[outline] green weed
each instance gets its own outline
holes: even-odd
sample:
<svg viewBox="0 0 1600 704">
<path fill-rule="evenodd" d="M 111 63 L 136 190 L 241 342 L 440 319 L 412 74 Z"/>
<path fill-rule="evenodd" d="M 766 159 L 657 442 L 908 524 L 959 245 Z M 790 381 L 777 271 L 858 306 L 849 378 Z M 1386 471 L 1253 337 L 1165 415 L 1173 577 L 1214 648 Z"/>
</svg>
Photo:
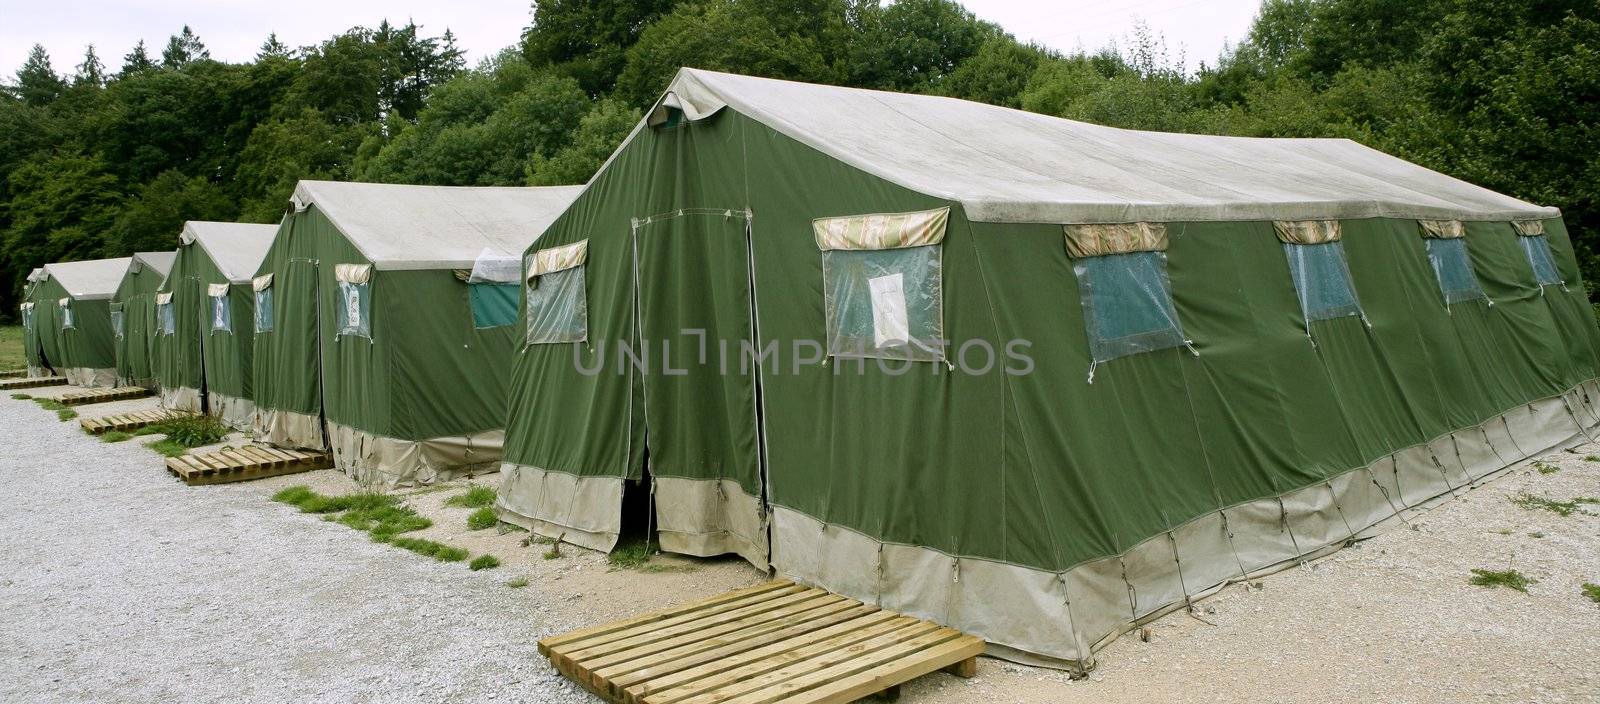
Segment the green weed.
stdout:
<svg viewBox="0 0 1600 704">
<path fill-rule="evenodd" d="M 59 421 L 68 421 L 77 418 L 79 415 L 77 411 L 69 408 L 64 408 L 62 409 L 57 409 L 56 413 Z"/>
<path fill-rule="evenodd" d="M 271 500 L 296 506 L 304 513 L 321 514 L 325 520 L 339 523 L 356 530 L 366 532 L 373 541 L 392 545 L 443 561 L 454 562 L 465 560 L 469 554 L 466 550 L 429 540 L 407 537 L 402 535 L 432 526 L 431 520 L 416 513 L 414 509 L 403 505 L 400 496 L 370 492 L 359 492 L 336 496 L 322 495 L 304 486 L 292 486 L 279 491 L 273 495 Z"/>
<path fill-rule="evenodd" d="M 163 439 L 145 443 L 146 447 L 166 457 L 177 457 L 187 454 L 188 448 L 170 439 Z"/>
<path fill-rule="evenodd" d="M 1600 462 L 1600 456 L 1592 455 L 1593 454 L 1583 457 L 1584 461 L 1589 462 Z"/>
<path fill-rule="evenodd" d="M 477 508 L 490 506 L 494 503 L 496 496 L 496 491 L 491 487 L 479 485 L 474 485 L 465 492 L 451 497 L 446 501 L 446 505 L 471 508 Z"/>
<path fill-rule="evenodd" d="M 1561 471 L 1558 466 L 1541 461 L 1533 461 L 1532 466 L 1542 475 L 1548 475 Z"/>
<path fill-rule="evenodd" d="M 425 539 L 411 538 L 400 536 L 394 536 L 388 540 L 382 541 L 444 562 L 458 562 L 466 559 L 469 554 L 467 550 Z"/>
<path fill-rule="evenodd" d="M 493 509 L 488 507 L 484 507 L 476 510 L 467 517 L 467 525 L 470 530 L 481 530 L 494 527 L 498 523 L 498 519 Z"/>
<path fill-rule="evenodd" d="M 1523 492 L 1511 499 L 1514 504 L 1522 508 L 1532 510 L 1544 510 L 1552 512 L 1564 517 L 1570 517 L 1574 512 L 1590 513 L 1582 508 L 1583 504 L 1595 504 L 1600 505 L 1600 498 L 1583 496 L 1576 497 L 1569 501 L 1557 501 Z"/>
<path fill-rule="evenodd" d="M 10 395 L 12 399 L 21 400 L 28 400 L 33 398 L 30 394 L 24 393 L 14 393 Z"/>
<path fill-rule="evenodd" d="M 1586 583 L 1582 585 L 1581 590 L 1584 596 L 1597 603 L 1600 603 L 1600 584 Z"/>
<path fill-rule="evenodd" d="M 607 561 L 614 567 L 622 569 L 639 569 L 643 567 L 649 562 L 650 556 L 657 552 L 657 547 L 651 540 L 635 540 L 617 547 L 607 555 Z"/>
<path fill-rule="evenodd" d="M 143 427 L 135 433 L 139 435 L 165 435 L 168 439 L 188 449 L 218 443 L 228 435 L 229 429 L 214 417 L 199 415 L 170 419 Z"/>
<path fill-rule="evenodd" d="M 1468 581 L 1470 585 L 1492 588 L 1503 587 L 1526 593 L 1529 585 L 1538 581 L 1526 576 L 1514 569 L 1508 569 L 1499 571 L 1474 568 L 1470 570 L 1472 574 Z"/>
<path fill-rule="evenodd" d="M 100 436 L 101 441 L 105 443 L 115 443 L 124 441 L 134 437 L 132 433 L 121 431 L 112 430 L 104 433 Z"/>
<path fill-rule="evenodd" d="M 472 560 L 469 564 L 469 569 L 476 571 L 496 568 L 500 566 L 500 561 L 492 555 L 484 554 Z"/>
<path fill-rule="evenodd" d="M 506 586 L 510 588 L 517 589 L 528 586 L 529 580 L 526 576 L 522 576 L 510 580 L 505 583 Z"/>
</svg>

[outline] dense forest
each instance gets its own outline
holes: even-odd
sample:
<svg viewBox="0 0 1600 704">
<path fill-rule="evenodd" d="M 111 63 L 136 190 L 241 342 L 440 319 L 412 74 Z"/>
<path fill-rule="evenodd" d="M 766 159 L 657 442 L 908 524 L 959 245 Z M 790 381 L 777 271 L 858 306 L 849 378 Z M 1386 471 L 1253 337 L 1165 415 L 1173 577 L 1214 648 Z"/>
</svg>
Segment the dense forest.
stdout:
<svg viewBox="0 0 1600 704">
<path fill-rule="evenodd" d="M 681 65 L 859 87 L 955 96 L 1096 123 L 1142 129 L 1256 136 L 1344 136 L 1475 183 L 1565 211 L 1589 282 L 1600 280 L 1600 4 L 1590 0 L 1266 0 L 1248 34 L 1218 57 L 1190 67 L 1145 30 L 1097 51 L 1065 54 L 1022 43 L 948 0 L 538 0 L 520 44 L 468 68 L 448 31 L 433 37 L 414 24 L 353 28 L 313 46 L 290 47 L 267 35 L 252 62 L 213 61 L 200 36 L 185 26 L 158 51 L 139 43 L 118 60 L 89 47 L 63 69 L 38 45 L 0 92 L 0 313 L 13 317 L 22 282 L 30 269 L 46 262 L 171 249 L 183 220 L 277 221 L 298 178 L 464 185 L 566 184 L 586 181 Z"/>
</svg>

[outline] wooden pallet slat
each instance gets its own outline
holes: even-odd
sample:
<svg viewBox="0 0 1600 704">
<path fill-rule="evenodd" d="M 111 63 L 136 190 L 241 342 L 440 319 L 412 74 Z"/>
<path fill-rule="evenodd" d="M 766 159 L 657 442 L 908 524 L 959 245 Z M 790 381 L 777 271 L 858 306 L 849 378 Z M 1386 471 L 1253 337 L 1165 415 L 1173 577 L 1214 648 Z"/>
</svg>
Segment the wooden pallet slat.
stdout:
<svg viewBox="0 0 1600 704">
<path fill-rule="evenodd" d="M 194 415 L 192 412 L 163 409 L 151 409 L 91 418 L 80 418 L 80 425 L 87 433 L 100 434 L 111 431 L 130 431 L 170 419 Z"/>
<path fill-rule="evenodd" d="M 942 669 L 967 678 L 975 674 L 975 658 L 986 648 L 983 640 L 937 624 L 898 614 L 821 590 L 778 580 L 681 606 L 543 639 L 538 648 L 561 674 L 614 704 L 844 704 L 869 695 L 890 690 L 911 679 Z"/>
<path fill-rule="evenodd" d="M 62 404 L 69 406 L 83 405 L 141 398 L 152 394 L 149 390 L 142 387 L 128 386 L 126 387 L 85 389 L 78 391 L 72 391 L 61 395 L 56 400 Z"/>
<path fill-rule="evenodd" d="M 290 455 L 272 448 L 255 445 L 245 445 L 200 453 L 193 453 L 167 459 L 165 464 L 169 472 L 190 485 L 212 484 L 270 477 L 331 467 L 332 461 L 330 454 L 304 452 Z"/>
<path fill-rule="evenodd" d="M 0 391 L 18 390 L 66 385 L 66 378 L 59 376 L 50 376 L 46 377 L 26 377 L 18 379 L 12 379 L 0 380 Z"/>
</svg>

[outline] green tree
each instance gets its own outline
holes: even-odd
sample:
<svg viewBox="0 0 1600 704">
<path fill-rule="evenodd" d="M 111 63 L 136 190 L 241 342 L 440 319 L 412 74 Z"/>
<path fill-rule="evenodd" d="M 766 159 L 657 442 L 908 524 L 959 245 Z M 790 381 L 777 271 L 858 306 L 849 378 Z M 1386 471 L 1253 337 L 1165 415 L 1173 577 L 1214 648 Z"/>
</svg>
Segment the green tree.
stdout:
<svg viewBox="0 0 1600 704">
<path fill-rule="evenodd" d="M 123 59 L 123 64 L 118 74 L 119 78 L 124 77 L 143 71 L 149 70 L 155 67 L 148 55 L 144 40 L 140 39 L 135 46 Z"/>
<path fill-rule="evenodd" d="M 594 96 L 610 91 L 624 66 L 628 48 L 634 45 L 645 27 L 672 9 L 680 0 L 540 0 L 534 3 L 531 25 L 524 30 L 520 46 L 524 58 L 533 66 L 552 66 L 578 80 L 585 91 Z"/>
<path fill-rule="evenodd" d="M 30 51 L 23 65 L 16 73 L 16 91 L 19 98 L 28 105 L 37 106 L 47 105 L 58 98 L 66 90 L 66 81 L 54 71 L 47 52 L 41 44 L 35 44 Z"/>
<path fill-rule="evenodd" d="M 88 44 L 83 62 L 78 65 L 74 80 L 74 85 L 87 85 L 97 87 L 103 86 L 105 82 L 105 66 L 96 53 L 93 44 Z"/>
<path fill-rule="evenodd" d="M 307 108 L 297 115 L 269 120 L 253 129 L 240 155 L 237 175 L 241 219 L 254 222 L 278 222 L 296 183 L 301 179 L 351 180 L 354 156 L 364 139 L 376 133 L 376 123 L 348 124 L 335 122 L 318 110 Z"/>
<path fill-rule="evenodd" d="M 642 118 L 641 112 L 618 101 L 608 99 L 599 101 L 582 119 L 570 142 L 549 157 L 535 155 L 528 166 L 527 183 L 533 186 L 584 184 L 617 148 Z"/>
<path fill-rule="evenodd" d="M 184 25 L 180 33 L 170 37 L 168 43 L 162 53 L 161 67 L 171 69 L 180 68 L 196 61 L 206 60 L 210 58 L 209 51 L 200 39 L 191 29 L 188 25 Z"/>
<path fill-rule="evenodd" d="M 176 170 L 169 170 L 141 186 L 137 194 L 125 202 L 111 229 L 107 244 L 110 252 L 162 251 L 174 249 L 184 222 L 191 220 L 233 220 L 237 215 L 234 202 L 215 184 L 203 178 L 187 176 Z"/>
<path fill-rule="evenodd" d="M 280 41 L 275 32 L 271 32 L 268 37 L 260 47 L 256 56 L 257 61 L 272 59 L 287 59 L 292 58 L 292 49 Z"/>
<path fill-rule="evenodd" d="M 873 4 L 862 7 L 858 19 L 858 35 L 852 42 L 845 72 L 851 85 L 903 91 L 932 92 L 965 61 L 976 54 L 988 40 L 1002 34 L 997 26 L 977 20 L 974 15 L 952 0 L 898 0 L 885 8 Z"/>
</svg>

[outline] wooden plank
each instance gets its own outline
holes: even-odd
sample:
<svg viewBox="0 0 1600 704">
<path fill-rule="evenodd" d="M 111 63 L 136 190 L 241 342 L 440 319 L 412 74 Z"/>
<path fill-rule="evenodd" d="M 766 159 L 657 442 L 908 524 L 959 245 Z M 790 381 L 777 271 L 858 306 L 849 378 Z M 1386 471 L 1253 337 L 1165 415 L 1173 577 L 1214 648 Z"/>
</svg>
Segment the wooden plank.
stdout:
<svg viewBox="0 0 1600 704">
<path fill-rule="evenodd" d="M 717 701 L 787 680 L 832 664 L 839 659 L 847 659 L 933 631 L 939 626 L 908 617 L 898 616 L 864 629 L 849 632 L 796 649 L 775 653 L 741 667 L 709 677 L 688 682 L 674 689 L 668 689 L 656 694 L 645 691 L 639 700 L 648 704 L 671 704 L 698 700 Z"/>
<path fill-rule="evenodd" d="M 693 612 L 711 608 L 742 599 L 794 586 L 792 582 L 785 580 L 776 580 L 729 592 L 680 606 L 648 613 L 632 618 L 545 638 L 538 641 L 538 650 L 545 655 L 552 647 L 569 645 L 579 641 L 604 636 L 627 629 L 659 622 Z"/>
<path fill-rule="evenodd" d="M 686 683 L 724 673 L 779 654 L 800 649 L 815 643 L 854 633 L 862 640 L 877 632 L 874 627 L 900 617 L 896 614 L 865 605 L 864 613 L 846 612 L 844 622 L 817 621 L 825 626 L 809 632 L 798 627 L 774 633 L 771 638 L 754 639 L 753 648 L 743 650 L 740 643 L 731 643 L 679 661 L 669 661 L 617 676 L 612 685 L 622 690 L 627 701 L 637 701 L 646 694 L 662 692 Z"/>
<path fill-rule="evenodd" d="M 975 658 L 984 652 L 985 641 L 972 636 L 959 637 L 913 653 L 906 657 L 891 659 L 846 677 L 836 677 L 818 686 L 798 694 L 766 698 L 757 695 L 732 701 L 728 704 L 753 704 L 760 702 L 780 701 L 784 704 L 848 704 L 862 698 L 891 688 L 948 666 L 954 661 L 975 663 Z M 801 686 L 796 682 L 787 683 L 795 687 Z M 826 677 L 820 672 L 817 677 Z"/>
<path fill-rule="evenodd" d="M 682 616 L 649 626 L 622 631 L 616 638 L 608 638 L 599 642 L 579 642 L 573 650 L 562 649 L 560 654 L 575 660 L 589 660 L 675 636 L 724 624 L 744 617 L 767 613 L 795 604 L 826 597 L 828 593 L 796 586 L 796 591 L 779 590 L 779 596 L 772 599 L 765 599 L 746 604 L 739 602 L 718 607 L 707 612 Z"/>
<path fill-rule="evenodd" d="M 854 646 L 845 650 L 826 654 L 756 679 L 739 683 L 738 687 L 720 690 L 714 694 L 686 700 L 684 704 L 770 704 L 835 680 L 857 674 L 898 658 L 911 655 L 920 650 L 960 638 L 959 632 L 922 622 L 933 629 L 908 637 L 919 629 L 914 627 L 897 634 Z"/>
</svg>

